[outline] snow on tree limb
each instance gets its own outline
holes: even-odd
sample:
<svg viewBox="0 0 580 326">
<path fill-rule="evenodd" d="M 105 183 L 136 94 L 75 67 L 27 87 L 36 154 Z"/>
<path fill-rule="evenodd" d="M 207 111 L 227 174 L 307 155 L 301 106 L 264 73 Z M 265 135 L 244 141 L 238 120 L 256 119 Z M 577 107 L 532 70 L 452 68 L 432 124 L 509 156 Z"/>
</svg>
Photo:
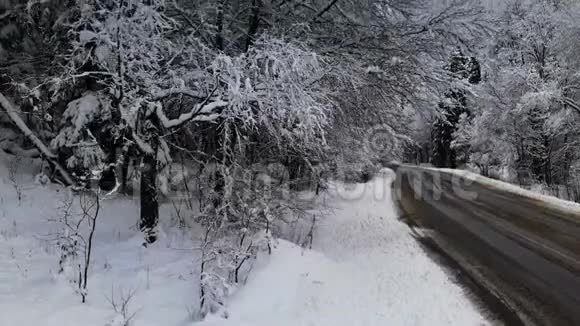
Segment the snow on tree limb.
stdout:
<svg viewBox="0 0 580 326">
<path fill-rule="evenodd" d="M 132 137 L 139 149 L 144 153 L 149 155 L 153 155 L 156 153 L 155 152 L 151 146 L 143 140 L 140 137 L 137 133 L 133 132 L 132 135 Z"/>
<path fill-rule="evenodd" d="M 171 128 L 179 126 L 186 122 L 191 121 L 210 121 L 214 120 L 220 116 L 212 112 L 218 108 L 227 106 L 228 102 L 219 100 L 217 101 L 203 105 L 204 106 L 197 105 L 190 111 L 186 113 L 182 114 L 176 119 L 169 119 L 164 113 L 161 105 L 157 105 L 156 114 L 162 124 L 166 128 Z"/>
<path fill-rule="evenodd" d="M 187 89 L 169 89 L 171 90 L 166 90 L 158 93 L 153 96 L 153 100 L 160 100 L 168 97 L 174 95 L 183 95 L 188 96 L 194 98 L 206 98 L 206 94 L 202 92 L 195 91 Z"/>
<path fill-rule="evenodd" d="M 562 100 L 563 102 L 572 108 L 577 112 L 580 114 L 580 105 L 579 105 L 573 100 L 569 98 L 565 97 Z"/>
<path fill-rule="evenodd" d="M 69 174 L 56 160 L 57 156 L 49 150 L 45 144 L 30 130 L 26 124 L 21 118 L 19 114 L 19 110 L 16 109 L 3 94 L 0 93 L 0 104 L 6 111 L 9 117 L 12 121 L 20 130 L 39 150 L 54 166 L 61 175 L 66 183 L 73 186 L 77 184 Z"/>
</svg>

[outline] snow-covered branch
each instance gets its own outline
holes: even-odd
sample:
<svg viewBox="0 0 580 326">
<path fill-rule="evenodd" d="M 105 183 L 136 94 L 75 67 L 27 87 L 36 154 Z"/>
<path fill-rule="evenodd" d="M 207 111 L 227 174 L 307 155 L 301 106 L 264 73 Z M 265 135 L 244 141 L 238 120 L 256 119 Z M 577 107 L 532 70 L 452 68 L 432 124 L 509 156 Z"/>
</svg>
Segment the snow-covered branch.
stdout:
<svg viewBox="0 0 580 326">
<path fill-rule="evenodd" d="M 187 122 L 192 121 L 211 121 L 216 119 L 220 116 L 213 111 L 219 108 L 226 107 L 228 104 L 228 102 L 220 100 L 203 105 L 195 105 L 192 110 L 186 113 L 181 114 L 178 118 L 173 119 L 169 119 L 165 114 L 161 105 L 158 105 L 156 109 L 156 114 L 158 118 L 162 124 L 165 128 L 173 128 L 181 125 Z"/>
<path fill-rule="evenodd" d="M 160 92 L 156 93 L 153 97 L 153 100 L 160 100 L 169 97 L 173 95 L 182 95 L 194 98 L 200 98 L 202 99 L 207 97 L 207 94 L 204 93 L 199 91 L 195 91 L 188 89 L 170 89 Z"/>
<path fill-rule="evenodd" d="M 579 105 L 573 100 L 569 98 L 565 97 L 563 98 L 562 99 L 563 103 L 564 103 L 572 108 L 579 114 L 580 114 L 580 105 Z"/>
<path fill-rule="evenodd" d="M 132 133 L 132 137 L 135 143 L 141 152 L 142 152 L 149 155 L 154 155 L 155 151 L 153 149 L 148 143 L 141 139 L 141 138 L 137 133 L 133 131 Z"/>
</svg>

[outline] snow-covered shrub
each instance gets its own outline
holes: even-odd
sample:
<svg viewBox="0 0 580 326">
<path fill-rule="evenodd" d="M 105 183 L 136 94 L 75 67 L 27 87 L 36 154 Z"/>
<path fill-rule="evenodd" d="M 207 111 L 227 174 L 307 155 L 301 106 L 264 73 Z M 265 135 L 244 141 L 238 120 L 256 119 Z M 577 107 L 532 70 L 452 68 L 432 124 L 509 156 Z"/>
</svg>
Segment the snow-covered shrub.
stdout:
<svg viewBox="0 0 580 326">
<path fill-rule="evenodd" d="M 83 303 L 85 302 L 88 294 L 87 285 L 89 268 L 91 261 L 93 238 L 96 227 L 97 220 L 99 216 L 101 201 L 99 194 L 89 191 L 85 191 L 76 196 L 69 192 L 63 199 L 60 209 L 61 215 L 52 221 L 57 224 L 57 229 L 55 243 L 58 247 L 60 252 L 58 273 L 63 275 L 75 288 L 75 292 L 79 294 Z M 76 200 L 78 200 L 78 205 L 74 205 Z"/>
<path fill-rule="evenodd" d="M 244 229 L 240 231 L 238 237 L 226 234 L 212 234 L 208 228 L 202 246 L 200 285 L 200 317 L 204 318 L 208 313 L 219 314 L 227 318 L 227 299 L 240 285 L 244 283 L 252 267 L 253 261 L 260 252 L 271 253 L 271 249 L 275 244 L 270 230 L 265 230 L 250 235 L 248 230 Z"/>
<path fill-rule="evenodd" d="M 202 246 L 202 252 L 200 266 L 200 317 L 203 318 L 210 313 L 214 314 L 220 312 L 227 315 L 226 305 L 226 301 L 232 292 L 234 287 L 233 283 L 228 280 L 228 271 L 230 264 L 226 261 L 230 258 L 232 246 L 228 245 L 224 246 L 225 238 L 214 239 L 210 239 L 210 230 L 208 227 Z"/>
<path fill-rule="evenodd" d="M 270 252 L 273 245 L 276 220 L 290 213 L 294 208 L 289 195 L 291 184 L 300 177 L 300 173 L 292 175 L 282 164 L 291 161 L 304 168 L 303 174 L 315 172 L 310 161 L 318 160 L 324 150 L 325 142 L 324 134 L 330 120 L 332 107 L 328 89 L 318 82 L 326 78 L 325 61 L 301 45 L 264 37 L 258 40 L 252 50 L 236 57 L 220 55 L 212 62 L 213 75 L 222 83 L 218 89 L 227 104 L 211 118 L 221 123 L 216 130 L 218 147 L 213 155 L 220 156 L 219 160 L 211 161 L 204 166 L 201 177 L 202 213 L 197 219 L 208 231 L 203 251 L 201 286 L 201 307 L 202 316 L 210 312 L 225 311 L 226 298 L 244 278 L 243 274 L 260 251 Z M 258 166 L 274 166 L 277 159 L 281 168 L 254 170 Z"/>
<path fill-rule="evenodd" d="M 209 195 L 201 214 L 196 220 L 207 228 L 202 248 L 201 274 L 201 315 L 220 311 L 227 315 L 226 300 L 239 284 L 244 282 L 254 260 L 260 252 L 270 253 L 273 244 L 276 227 L 276 220 L 289 213 L 292 206 L 286 193 L 288 185 L 275 182 L 261 169 L 255 171 L 243 169 L 236 165 L 226 167 L 222 165 L 210 165 L 205 170 Z M 218 182 L 222 182 L 221 196 L 214 190 Z M 281 191 L 285 186 L 286 191 Z"/>
<path fill-rule="evenodd" d="M 117 293 L 112 287 L 110 297 L 107 298 L 112 308 L 116 315 L 104 326 L 130 326 L 132 321 L 136 315 L 138 311 L 134 311 L 130 308 L 132 300 L 137 292 L 136 289 L 134 289 L 127 291 L 121 288 Z"/>
<path fill-rule="evenodd" d="M 9 178 L 10 182 L 16 193 L 19 203 L 22 201 L 23 191 L 23 187 L 21 182 L 19 179 L 18 173 L 20 166 L 22 162 L 22 157 L 18 155 L 17 155 L 10 161 L 9 166 Z"/>
<path fill-rule="evenodd" d="M 332 172 L 334 177 L 338 179 L 347 183 L 365 183 L 371 180 L 381 168 L 378 164 L 374 163 L 368 159 L 361 159 L 361 162 L 356 162 L 348 163 L 343 161 L 338 164 L 339 166 Z"/>
<path fill-rule="evenodd" d="M 96 93 L 88 92 L 81 97 L 69 103 L 63 114 L 59 134 L 51 141 L 51 146 L 66 162 L 66 166 L 77 175 L 80 180 L 84 182 L 88 182 L 90 178 L 94 178 L 92 171 L 100 171 L 104 169 L 106 155 L 102 147 L 102 143 L 97 138 L 96 132 L 110 122 L 112 116 L 110 104 L 107 99 Z"/>
</svg>

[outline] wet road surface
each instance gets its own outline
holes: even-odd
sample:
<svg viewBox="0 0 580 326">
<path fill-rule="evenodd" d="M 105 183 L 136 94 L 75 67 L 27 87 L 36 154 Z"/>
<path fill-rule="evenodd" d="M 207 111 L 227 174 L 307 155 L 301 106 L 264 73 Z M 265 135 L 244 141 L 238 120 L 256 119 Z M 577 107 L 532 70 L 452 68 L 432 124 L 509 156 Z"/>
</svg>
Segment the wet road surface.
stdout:
<svg viewBox="0 0 580 326">
<path fill-rule="evenodd" d="M 541 201 L 475 181 L 469 181 L 465 178 L 449 172 L 403 165 L 390 167 L 397 172 L 397 179 L 393 185 L 399 205 L 407 222 L 433 232 L 427 232 L 432 241 L 502 302 L 511 310 L 515 312 L 522 323 L 532 325 L 580 325 L 580 213 L 547 207 Z"/>
</svg>

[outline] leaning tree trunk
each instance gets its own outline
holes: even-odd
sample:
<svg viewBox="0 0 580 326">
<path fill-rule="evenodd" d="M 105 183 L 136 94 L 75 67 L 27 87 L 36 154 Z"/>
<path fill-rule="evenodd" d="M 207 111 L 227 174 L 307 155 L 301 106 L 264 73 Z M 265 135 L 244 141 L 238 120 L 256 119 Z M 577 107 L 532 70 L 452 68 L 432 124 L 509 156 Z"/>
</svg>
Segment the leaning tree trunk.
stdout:
<svg viewBox="0 0 580 326">
<path fill-rule="evenodd" d="M 23 134 L 26 137 L 37 147 L 44 157 L 60 174 L 66 184 L 72 186 L 76 186 L 76 182 L 70 175 L 67 170 L 62 167 L 58 161 L 56 155 L 51 152 L 48 148 L 28 127 L 19 115 L 19 111 L 9 102 L 7 98 L 0 93 L 0 108 L 3 108 L 7 113 L 12 122 L 16 125 Z"/>
<path fill-rule="evenodd" d="M 144 153 L 143 162 L 141 173 L 140 196 L 140 229 L 144 234 L 146 243 L 152 243 L 156 241 L 157 237 L 156 229 L 159 216 L 158 191 L 156 182 L 158 173 L 156 152 L 157 154 L 157 140 L 154 136 L 153 153 Z"/>
</svg>

